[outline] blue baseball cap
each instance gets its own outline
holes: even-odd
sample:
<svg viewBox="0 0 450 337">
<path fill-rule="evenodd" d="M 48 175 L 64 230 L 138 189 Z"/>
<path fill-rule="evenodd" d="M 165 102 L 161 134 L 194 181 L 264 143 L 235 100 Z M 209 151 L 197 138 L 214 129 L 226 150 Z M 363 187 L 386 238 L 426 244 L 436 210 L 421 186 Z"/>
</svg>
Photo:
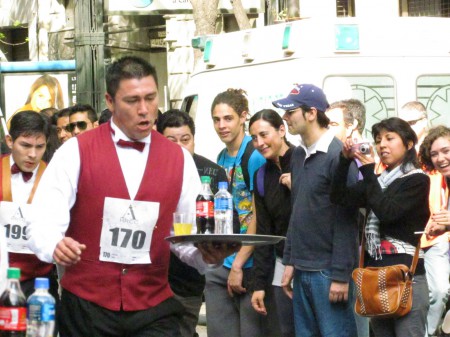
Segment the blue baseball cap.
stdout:
<svg viewBox="0 0 450 337">
<path fill-rule="evenodd" d="M 299 84 L 294 87 L 286 98 L 285 98 L 271 102 L 276 108 L 280 108 L 284 110 L 290 110 L 295 109 L 303 105 L 310 107 L 314 107 L 318 110 L 324 112 L 329 108 L 329 104 L 324 93 L 322 89 L 311 84 Z"/>
</svg>

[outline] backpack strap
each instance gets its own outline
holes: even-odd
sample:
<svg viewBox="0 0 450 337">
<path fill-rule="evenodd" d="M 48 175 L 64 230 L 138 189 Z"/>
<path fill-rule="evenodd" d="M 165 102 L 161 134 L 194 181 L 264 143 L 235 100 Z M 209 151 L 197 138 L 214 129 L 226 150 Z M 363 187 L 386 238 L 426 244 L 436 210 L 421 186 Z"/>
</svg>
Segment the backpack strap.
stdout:
<svg viewBox="0 0 450 337">
<path fill-rule="evenodd" d="M 265 193 L 264 184 L 264 178 L 266 170 L 266 167 L 267 163 L 265 163 L 258 169 L 256 177 L 256 187 L 260 196 L 263 197 L 264 197 Z"/>
<path fill-rule="evenodd" d="M 241 160 L 241 166 L 244 180 L 248 190 L 251 191 L 250 177 L 248 169 L 248 166 L 250 158 L 254 150 L 253 142 L 249 141 L 246 146 L 244 153 Z"/>
</svg>

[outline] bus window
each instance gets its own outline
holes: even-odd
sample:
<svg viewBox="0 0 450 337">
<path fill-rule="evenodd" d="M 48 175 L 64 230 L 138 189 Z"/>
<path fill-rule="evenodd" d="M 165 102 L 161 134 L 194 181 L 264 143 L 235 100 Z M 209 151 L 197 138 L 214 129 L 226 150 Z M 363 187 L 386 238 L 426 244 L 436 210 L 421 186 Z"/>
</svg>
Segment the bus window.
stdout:
<svg viewBox="0 0 450 337">
<path fill-rule="evenodd" d="M 343 79 L 350 84 L 352 90 L 351 97 L 361 101 L 366 106 L 366 122 L 363 137 L 372 140 L 371 129 L 372 125 L 384 119 L 395 115 L 396 97 L 396 92 L 395 81 L 391 76 L 383 75 L 362 75 L 358 76 L 342 75 L 334 75 L 332 76 L 328 76 L 324 79 L 323 88 L 330 86 L 330 82 L 337 83 L 336 78 L 340 78 L 341 83 Z M 346 99 L 350 97 L 344 97 L 341 99 Z"/>
<path fill-rule="evenodd" d="M 195 121 L 198 104 L 198 95 L 191 95 L 193 96 L 188 96 L 184 98 L 182 103 L 181 110 L 182 110 L 188 113 L 193 119 Z"/>
<path fill-rule="evenodd" d="M 417 78 L 416 91 L 417 100 L 424 104 L 427 110 L 429 124 L 432 126 L 441 125 L 450 125 L 450 74 L 445 74 L 441 75 L 423 75 Z"/>
</svg>

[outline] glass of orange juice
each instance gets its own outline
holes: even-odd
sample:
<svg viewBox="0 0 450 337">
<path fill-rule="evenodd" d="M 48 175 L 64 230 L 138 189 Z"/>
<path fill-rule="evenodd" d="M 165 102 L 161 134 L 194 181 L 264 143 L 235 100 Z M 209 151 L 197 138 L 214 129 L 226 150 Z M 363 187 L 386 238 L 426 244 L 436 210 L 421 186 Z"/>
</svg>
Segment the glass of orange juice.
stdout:
<svg viewBox="0 0 450 337">
<path fill-rule="evenodd" d="M 190 235 L 192 231 L 193 223 L 194 219 L 194 215 L 189 213 L 185 213 L 175 212 L 177 213 L 173 213 L 173 223 L 174 231 L 175 235 Z"/>
</svg>

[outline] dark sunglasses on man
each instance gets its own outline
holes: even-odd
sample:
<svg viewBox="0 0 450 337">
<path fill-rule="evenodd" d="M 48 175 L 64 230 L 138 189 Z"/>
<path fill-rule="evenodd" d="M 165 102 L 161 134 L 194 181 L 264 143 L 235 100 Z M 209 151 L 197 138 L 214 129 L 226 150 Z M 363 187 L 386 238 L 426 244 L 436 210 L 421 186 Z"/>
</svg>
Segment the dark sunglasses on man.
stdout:
<svg viewBox="0 0 450 337">
<path fill-rule="evenodd" d="M 74 131 L 76 127 L 80 130 L 82 131 L 86 130 L 87 126 L 87 122 L 83 121 L 76 121 L 78 122 L 73 122 L 68 124 L 66 128 L 67 131 L 72 132 Z"/>
</svg>

